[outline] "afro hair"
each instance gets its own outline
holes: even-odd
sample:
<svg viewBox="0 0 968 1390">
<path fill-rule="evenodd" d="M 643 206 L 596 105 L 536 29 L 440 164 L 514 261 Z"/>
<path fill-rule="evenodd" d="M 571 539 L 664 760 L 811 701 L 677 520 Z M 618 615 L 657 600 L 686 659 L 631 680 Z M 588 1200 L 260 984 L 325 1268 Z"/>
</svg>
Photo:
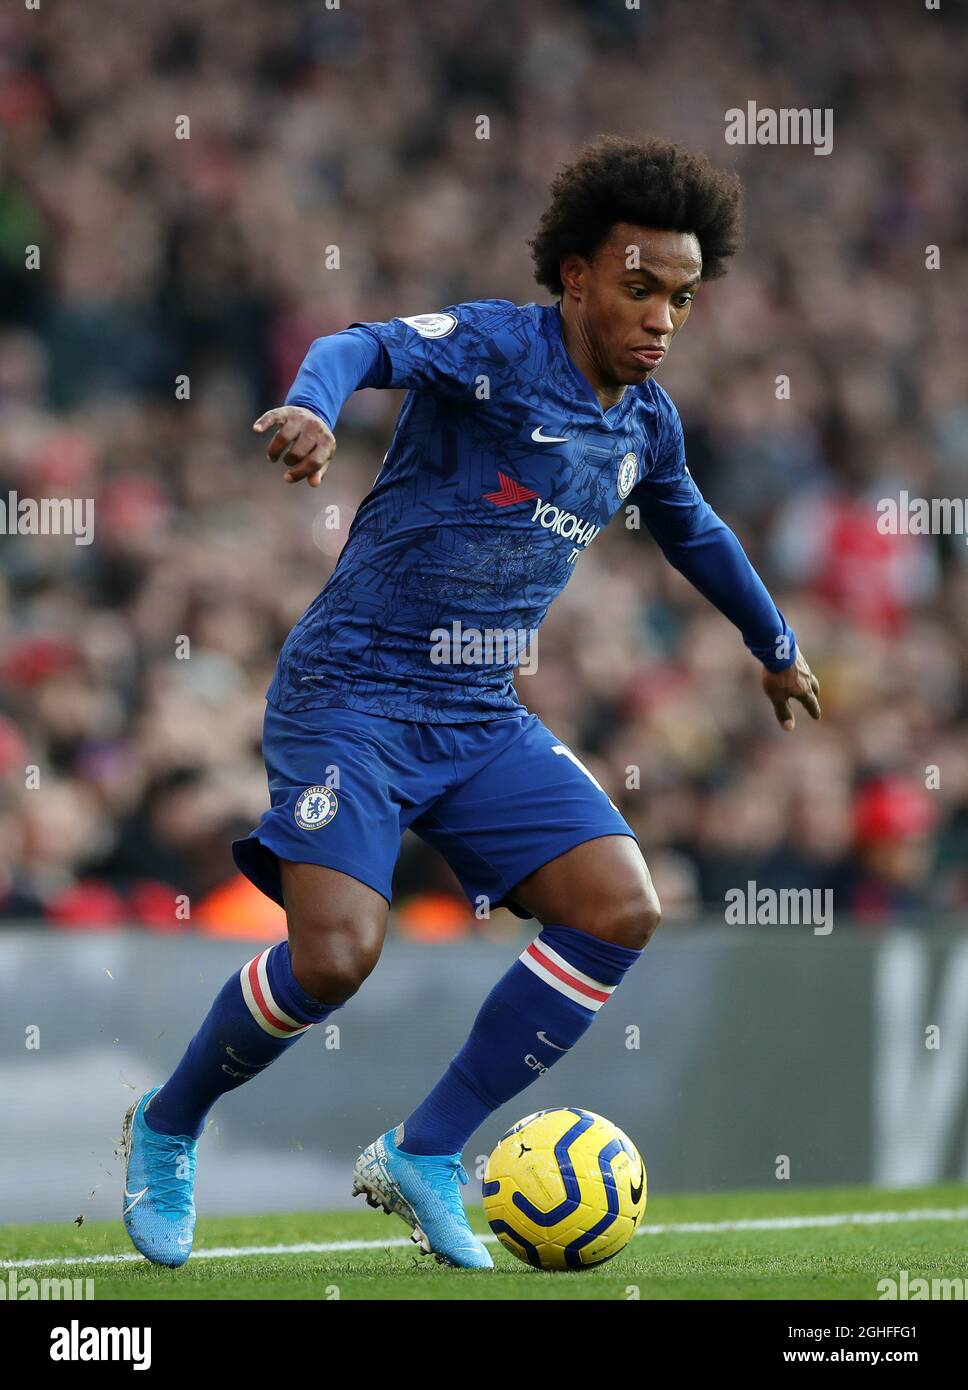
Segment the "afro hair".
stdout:
<svg viewBox="0 0 968 1390">
<path fill-rule="evenodd" d="M 531 246 L 536 281 L 558 297 L 564 290 L 559 267 L 563 257 L 575 253 L 591 260 L 615 224 L 621 222 L 662 230 L 692 232 L 700 243 L 704 280 L 721 277 L 740 245 L 741 189 L 737 175 L 714 167 L 705 156 L 657 139 L 631 139 L 605 134 L 583 147 L 574 161 L 560 169 L 550 186 L 551 202 L 543 214 Z"/>
</svg>

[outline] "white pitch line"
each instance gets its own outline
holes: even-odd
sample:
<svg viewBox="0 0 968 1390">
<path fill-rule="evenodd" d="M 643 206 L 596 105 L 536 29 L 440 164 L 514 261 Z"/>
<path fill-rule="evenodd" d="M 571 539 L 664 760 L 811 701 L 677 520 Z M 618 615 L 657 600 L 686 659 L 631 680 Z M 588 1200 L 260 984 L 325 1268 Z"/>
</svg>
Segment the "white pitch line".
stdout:
<svg viewBox="0 0 968 1390">
<path fill-rule="evenodd" d="M 968 1207 L 932 1209 L 912 1209 L 907 1211 L 865 1212 L 798 1217 L 750 1219 L 736 1221 L 676 1223 L 643 1226 L 635 1234 L 639 1236 L 655 1236 L 673 1234 L 709 1234 L 748 1231 L 785 1230 L 927 1221 L 943 1222 L 968 1220 Z M 408 1238 L 385 1240 L 355 1240 L 233 1247 L 204 1247 L 193 1252 L 191 1261 L 259 1256 L 335 1253 L 410 1247 L 412 1243 Z M 135 1253 L 24 1259 L 11 1261 L 0 1260 L 0 1269 L 16 1269 L 107 1265 L 142 1262 L 144 1257 Z M 487 1243 L 497 1243 L 494 1235 L 480 1237 Z"/>
<path fill-rule="evenodd" d="M 727 1222 L 705 1223 L 701 1222 L 643 1226 L 636 1235 L 656 1235 L 674 1233 L 709 1233 L 734 1231 L 787 1230 L 851 1225 L 882 1224 L 922 1220 L 945 1221 L 968 1220 L 968 1207 L 934 1209 L 912 1209 L 908 1211 L 880 1212 L 868 1212 L 800 1217 L 749 1219 Z"/>
</svg>

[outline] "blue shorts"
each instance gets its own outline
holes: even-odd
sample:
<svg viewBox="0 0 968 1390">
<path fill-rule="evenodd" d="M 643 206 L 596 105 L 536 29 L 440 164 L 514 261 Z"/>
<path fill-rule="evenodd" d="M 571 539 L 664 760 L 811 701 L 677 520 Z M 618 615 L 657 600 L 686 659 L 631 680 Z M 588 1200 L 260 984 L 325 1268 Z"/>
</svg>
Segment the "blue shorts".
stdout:
<svg viewBox="0 0 968 1390">
<path fill-rule="evenodd" d="M 473 907 L 505 904 L 522 916 L 530 916 L 509 899 L 515 885 L 538 868 L 581 843 L 607 835 L 635 835 L 606 793 L 577 759 L 534 715 L 527 712 L 489 721 L 439 725 L 403 721 L 334 707 L 294 717 L 267 703 L 263 739 L 271 806 L 250 836 L 234 842 L 232 851 L 239 869 L 268 896 L 283 906 L 279 860 L 316 864 L 344 872 L 374 889 L 390 902 L 392 878 L 402 832 L 408 828 L 443 855 L 453 869 Z"/>
</svg>

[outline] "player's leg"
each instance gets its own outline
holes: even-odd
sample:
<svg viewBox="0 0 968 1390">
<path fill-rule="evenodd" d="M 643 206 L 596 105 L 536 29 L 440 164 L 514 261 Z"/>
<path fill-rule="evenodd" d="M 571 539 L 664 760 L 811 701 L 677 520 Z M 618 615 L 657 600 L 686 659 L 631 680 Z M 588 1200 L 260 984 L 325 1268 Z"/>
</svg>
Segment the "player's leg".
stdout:
<svg viewBox="0 0 968 1390">
<path fill-rule="evenodd" d="M 651 877 L 629 827 L 590 773 L 534 718 L 523 736 L 434 809 L 435 824 L 427 837 L 447 853 L 473 901 L 482 887 L 493 902 L 508 898 L 539 920 L 543 929 L 490 991 L 464 1044 L 437 1085 L 399 1127 L 397 1142 L 406 1153 L 428 1154 L 458 1153 L 486 1116 L 537 1080 L 578 1042 L 638 958 L 659 922 L 660 910 Z"/>
<path fill-rule="evenodd" d="M 522 718 L 454 729 L 454 758 L 462 779 L 413 822 L 413 829 L 445 854 L 457 871 L 472 902 L 485 895 L 495 905 L 519 883 L 529 911 L 555 910 L 559 920 L 524 962 L 516 963 L 490 994 L 463 1049 L 430 1095 L 406 1120 L 365 1149 L 356 1166 L 356 1187 L 411 1222 L 420 1245 L 455 1264 L 484 1267 L 493 1261 L 470 1230 L 457 1185 L 466 1179 L 459 1159 L 466 1140 L 492 1110 L 524 1088 L 574 1044 L 634 960 L 659 918 L 650 878 L 627 824 L 585 770 L 535 717 Z M 597 860 L 586 853 L 561 868 L 569 853 L 593 838 L 598 846 Z M 538 873 L 550 860 L 558 860 L 558 869 Z M 568 925 L 580 921 L 593 930 Z"/>
<path fill-rule="evenodd" d="M 290 938 L 261 952 L 227 980 L 168 1081 L 159 1089 L 151 1090 L 132 1107 L 125 1121 L 126 1170 L 124 1220 L 135 1247 L 155 1262 L 176 1266 L 186 1262 L 191 1250 L 195 1220 L 193 1192 L 198 1138 L 216 1100 L 262 1073 L 316 1024 L 324 1021 L 356 992 L 377 961 L 383 941 L 388 905 L 385 898 L 354 878 L 323 866 L 282 862 L 280 868 Z"/>
<path fill-rule="evenodd" d="M 467 1040 L 436 1087 L 404 1122 L 402 1147 L 414 1153 L 445 1153 L 460 1149 L 489 1114 L 537 1080 L 580 1040 L 643 950 L 659 921 L 659 905 L 645 864 L 633 839 L 619 836 L 599 839 L 576 847 L 520 882 L 513 894 L 544 926 L 487 996 Z"/>
<path fill-rule="evenodd" d="M 280 1057 L 314 1025 L 324 1021 L 355 993 L 380 957 L 389 905 L 382 895 L 348 875 L 322 865 L 281 861 L 279 865 L 289 938 L 261 952 L 227 980 L 171 1077 L 151 1100 L 148 1125 L 158 1133 L 198 1137 L 217 1098 L 246 1083 Z"/>
<path fill-rule="evenodd" d="M 401 1216 L 413 1227 L 413 1240 L 452 1264 L 479 1268 L 492 1266 L 491 1257 L 470 1230 L 457 1185 L 467 1180 L 460 1159 L 464 1144 L 490 1113 L 538 1079 L 579 1040 L 646 944 L 659 921 L 659 908 L 650 877 L 633 838 L 614 836 L 582 844 L 525 878 L 515 889 L 515 899 L 541 920 L 558 922 L 546 927 L 488 994 L 465 1044 L 431 1093 L 402 1123 L 365 1149 L 356 1165 L 356 1190 Z"/>
<path fill-rule="evenodd" d="M 123 1218 L 136 1247 L 154 1261 L 177 1265 L 189 1257 L 195 1218 L 193 1194 L 197 1139 L 217 1098 L 260 1075 L 315 1024 L 323 1021 L 349 998 L 375 964 L 383 941 L 393 867 L 400 843 L 399 806 L 388 794 L 388 777 L 379 746 L 366 722 L 346 711 L 332 711 L 323 729 L 282 714 L 268 706 L 263 741 L 272 804 L 256 831 L 233 846 L 238 865 L 259 888 L 286 909 L 290 939 L 261 952 L 228 979 L 168 1082 L 143 1096 L 125 1118 L 124 1139 L 128 1159 Z M 340 792 L 317 784 L 321 769 L 339 769 Z"/>
</svg>

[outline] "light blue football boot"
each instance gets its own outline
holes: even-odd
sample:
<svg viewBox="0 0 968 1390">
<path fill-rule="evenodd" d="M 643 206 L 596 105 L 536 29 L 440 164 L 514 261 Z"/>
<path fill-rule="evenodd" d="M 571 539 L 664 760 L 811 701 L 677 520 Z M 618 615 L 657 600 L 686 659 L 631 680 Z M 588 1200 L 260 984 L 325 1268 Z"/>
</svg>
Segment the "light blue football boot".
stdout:
<svg viewBox="0 0 968 1390">
<path fill-rule="evenodd" d="M 179 1267 L 187 1261 L 191 1253 L 196 1216 L 193 1194 L 196 1164 L 197 1141 L 188 1136 L 169 1136 L 155 1132 L 147 1124 L 144 1113 L 147 1104 L 161 1087 L 149 1091 L 128 1110 L 124 1120 L 122 1141 L 126 1163 L 123 1209 L 124 1224 L 135 1247 L 151 1262 L 170 1267 Z"/>
<path fill-rule="evenodd" d="M 493 1267 L 492 1256 L 470 1229 L 462 1202 L 459 1185 L 469 1181 L 459 1155 L 427 1156 L 406 1153 L 398 1148 L 395 1139 L 402 1138 L 402 1125 L 366 1147 L 357 1159 L 354 1171 L 353 1193 L 365 1195 L 369 1205 L 400 1216 L 411 1229 L 411 1238 L 426 1254 L 433 1254 L 439 1263 L 465 1268 L 488 1269 Z"/>
</svg>

